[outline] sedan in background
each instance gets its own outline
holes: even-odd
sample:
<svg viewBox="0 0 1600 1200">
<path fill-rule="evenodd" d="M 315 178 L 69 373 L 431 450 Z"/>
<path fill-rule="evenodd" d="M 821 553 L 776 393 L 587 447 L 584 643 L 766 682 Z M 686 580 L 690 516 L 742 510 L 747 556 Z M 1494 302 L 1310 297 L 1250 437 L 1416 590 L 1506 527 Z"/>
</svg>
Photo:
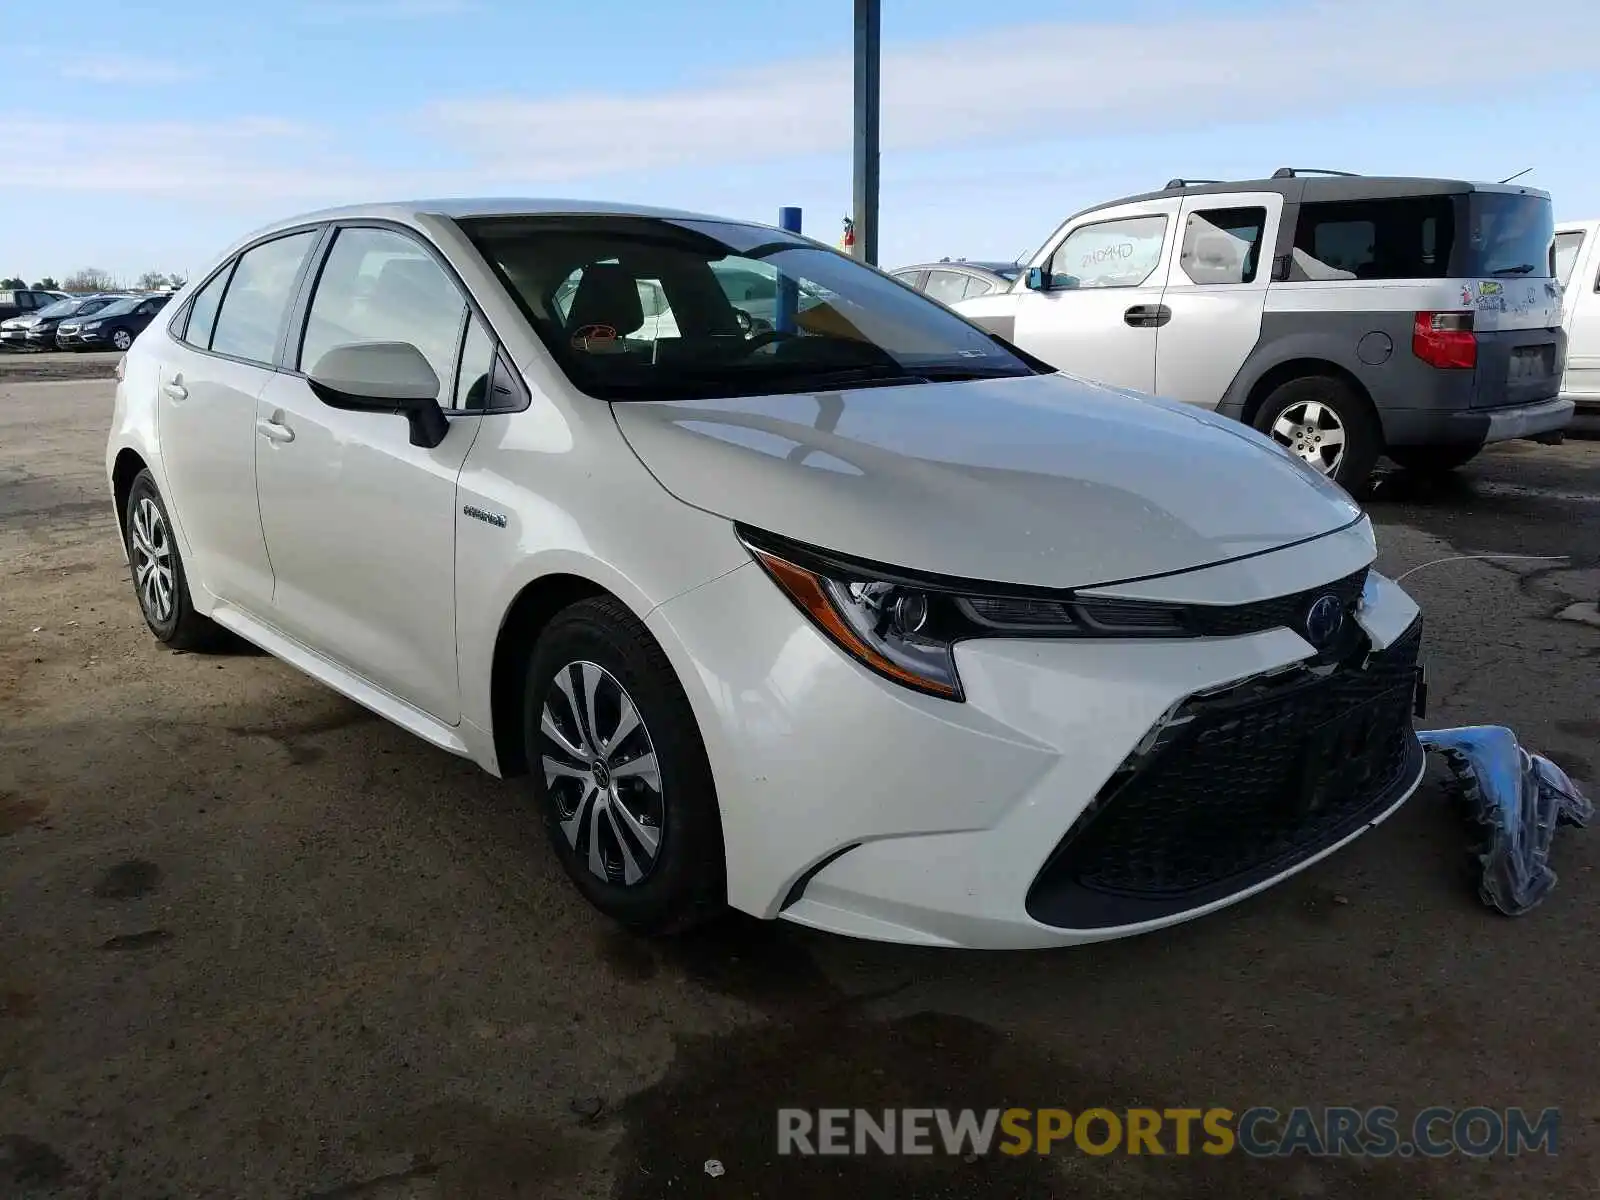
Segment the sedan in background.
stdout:
<svg viewBox="0 0 1600 1200">
<path fill-rule="evenodd" d="M 81 321 L 111 305 L 130 298 L 124 294 L 114 293 L 77 297 L 67 297 L 43 308 L 32 314 L 15 317 L 0 323 L 0 346 L 16 349 L 50 350 L 57 348 L 57 331 L 62 322 Z"/>
<path fill-rule="evenodd" d="M 1008 290 L 1023 270 L 1019 264 L 988 261 L 943 260 L 939 262 L 901 268 L 891 273 L 894 277 L 945 304 Z"/>
<path fill-rule="evenodd" d="M 106 306 L 85 319 L 76 317 L 57 326 L 56 343 L 62 349 L 86 350 L 91 349 L 112 349 L 126 352 L 135 339 L 171 299 L 170 293 L 150 296 L 125 298 Z"/>
</svg>

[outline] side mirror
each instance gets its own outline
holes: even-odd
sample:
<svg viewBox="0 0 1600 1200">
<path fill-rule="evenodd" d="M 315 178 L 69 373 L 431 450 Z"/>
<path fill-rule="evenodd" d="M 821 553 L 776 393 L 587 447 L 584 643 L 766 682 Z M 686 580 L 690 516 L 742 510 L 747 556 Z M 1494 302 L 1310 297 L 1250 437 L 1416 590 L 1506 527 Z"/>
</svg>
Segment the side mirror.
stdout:
<svg viewBox="0 0 1600 1200">
<path fill-rule="evenodd" d="M 1042 291 L 1049 289 L 1050 281 L 1048 269 L 1037 267 L 1028 268 L 1025 278 L 1025 287 L 1032 291 Z"/>
<path fill-rule="evenodd" d="M 308 374 L 308 386 L 321 401 L 331 407 L 351 411 L 403 414 L 409 419 L 411 445 L 430 448 L 440 445 L 450 428 L 439 405 L 440 383 L 430 364 L 415 346 L 402 342 L 367 342 L 335 346 L 323 355 Z"/>
</svg>

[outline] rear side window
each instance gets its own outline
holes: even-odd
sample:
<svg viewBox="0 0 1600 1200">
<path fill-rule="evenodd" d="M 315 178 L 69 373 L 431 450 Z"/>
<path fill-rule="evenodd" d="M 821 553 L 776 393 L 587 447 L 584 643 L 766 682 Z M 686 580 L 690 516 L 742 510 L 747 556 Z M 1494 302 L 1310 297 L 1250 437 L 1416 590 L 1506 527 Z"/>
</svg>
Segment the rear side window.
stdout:
<svg viewBox="0 0 1600 1200">
<path fill-rule="evenodd" d="M 1300 208 L 1292 257 L 1291 280 L 1383 280 L 1440 278 L 1448 275 L 1455 230 L 1455 213 L 1451 197 L 1442 196 L 1303 204 Z"/>
<path fill-rule="evenodd" d="M 316 233 L 307 231 L 264 242 L 245 252 L 239 259 L 217 315 L 210 347 L 213 351 L 264 365 L 273 364 L 301 267 L 315 240 Z"/>
<path fill-rule="evenodd" d="M 1160 264 L 1168 219 L 1163 215 L 1150 215 L 1102 222 L 1080 227 L 1069 234 L 1050 259 L 1051 286 L 1055 288 L 1092 288 L 1135 287 L 1145 282 Z"/>
<path fill-rule="evenodd" d="M 336 346 L 365 342 L 406 342 L 417 348 L 428 361 L 440 383 L 441 402 L 447 401 L 466 307 L 465 296 L 428 251 L 411 237 L 386 229 L 353 227 L 340 230 L 320 274 L 310 309 L 298 362 L 300 371 L 311 371 L 324 354 Z"/>
<path fill-rule="evenodd" d="M 1582 231 L 1558 233 L 1555 237 L 1555 269 L 1556 277 L 1564 287 L 1568 285 L 1575 268 L 1585 237 Z"/>
<path fill-rule="evenodd" d="M 943 303 L 949 304 L 963 299 L 966 294 L 968 276 L 957 272 L 936 270 L 929 272 L 923 289 L 927 295 Z"/>
<path fill-rule="evenodd" d="M 1186 220 L 1179 264 L 1187 277 L 1196 284 L 1232 284 L 1254 282 L 1258 273 L 1261 246 L 1266 220 L 1266 210 L 1261 207 L 1199 210 L 1191 213 Z"/>
<path fill-rule="evenodd" d="M 189 312 L 182 338 L 189 344 L 201 349 L 209 349 L 211 338 L 222 296 L 232 269 L 231 265 L 222 270 L 198 292 L 189 307 Z"/>
</svg>

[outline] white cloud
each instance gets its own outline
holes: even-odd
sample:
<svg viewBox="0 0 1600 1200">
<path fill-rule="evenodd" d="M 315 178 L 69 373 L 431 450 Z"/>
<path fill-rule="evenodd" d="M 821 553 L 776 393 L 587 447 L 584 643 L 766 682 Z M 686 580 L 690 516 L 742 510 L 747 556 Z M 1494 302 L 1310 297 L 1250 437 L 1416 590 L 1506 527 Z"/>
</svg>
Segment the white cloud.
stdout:
<svg viewBox="0 0 1600 1200">
<path fill-rule="evenodd" d="M 1528 11 L 1500 0 L 1458 0 L 1446 8 L 1416 0 L 1345 0 L 1244 18 L 1193 18 L 1163 23 L 1049 23 L 887 49 L 882 61 L 882 140 L 885 151 L 909 151 L 1005 139 L 1096 137 L 1159 126 L 1212 124 L 1326 111 L 1402 95 L 1481 103 L 1530 79 L 1590 69 L 1591 48 L 1600 38 L 1600 7 L 1589 0 L 1555 0 L 1531 22 Z M 852 64 L 847 56 L 775 63 L 722 75 L 703 84 L 655 93 L 603 91 L 535 99 L 511 95 L 446 101 L 429 109 L 442 131 L 488 164 L 531 180 L 562 180 L 670 167 L 796 157 L 847 148 L 851 137 Z"/>
<path fill-rule="evenodd" d="M 63 78 L 102 84 L 134 84 L 157 85 L 185 82 L 200 78 L 204 72 L 194 67 L 177 63 L 129 57 L 109 56 L 92 56 L 70 60 L 63 64 L 60 72 Z"/>
</svg>

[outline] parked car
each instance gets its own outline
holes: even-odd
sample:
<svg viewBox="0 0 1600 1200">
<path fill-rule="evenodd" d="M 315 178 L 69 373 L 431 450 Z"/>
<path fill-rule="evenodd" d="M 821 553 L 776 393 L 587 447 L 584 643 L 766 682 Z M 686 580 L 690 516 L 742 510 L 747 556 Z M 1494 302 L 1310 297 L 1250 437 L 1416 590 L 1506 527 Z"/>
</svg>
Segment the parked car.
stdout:
<svg viewBox="0 0 1600 1200">
<path fill-rule="evenodd" d="M 16 317 L 0 323 L 0 344 L 12 348 L 48 350 L 57 348 L 57 331 L 63 321 L 81 320 L 127 298 L 124 294 L 112 293 L 80 297 L 69 297 L 42 308 L 31 315 Z"/>
<path fill-rule="evenodd" d="M 939 262 L 903 267 L 892 272 L 894 277 L 946 304 L 1008 290 L 1023 272 L 1023 266 L 1014 262 L 1010 263 L 945 259 Z"/>
<path fill-rule="evenodd" d="M 1269 179 L 1227 183 L 1173 180 L 1162 190 L 1101 205 L 1071 217 L 1045 242 L 1011 291 L 956 303 L 967 316 L 1060 368 L 1089 378 L 1206 407 L 1254 426 L 1351 490 L 1362 488 L 1380 454 L 1418 470 L 1449 470 L 1471 459 L 1488 443 L 1517 438 L 1556 438 L 1571 419 L 1573 404 L 1559 394 L 1566 344 L 1553 265 L 1554 228 L 1548 194 L 1519 186 L 1310 173 L 1283 168 Z"/>
<path fill-rule="evenodd" d="M 1555 232 L 1556 275 L 1563 288 L 1562 322 L 1567 338 L 1567 360 L 1560 393 L 1575 404 L 1574 428 L 1589 432 L 1600 432 L 1600 219 L 1559 224 Z"/>
<path fill-rule="evenodd" d="M 1394 812 L 1420 780 L 1424 757 L 1412 727 L 1421 629 L 1416 604 L 1374 569 L 1373 525 L 1346 493 L 1269 439 L 1213 414 L 1072 379 L 846 255 L 777 229 L 691 214 L 568 203 L 453 200 L 342 209 L 288 220 L 234 245 L 121 360 L 105 462 L 139 606 L 157 640 L 192 650 L 231 630 L 419 736 L 500 776 L 522 776 L 572 882 L 599 910 L 640 931 L 681 930 L 724 906 L 845 934 L 934 945 L 1017 947 L 1069 944 L 1143 932 L 1213 911 L 1301 870 Z M 790 330 L 746 331 L 725 279 L 774 273 L 813 303 Z M 673 309 L 673 336 L 645 337 L 640 280 L 656 280 Z"/>
<path fill-rule="evenodd" d="M 56 302 L 57 298 L 54 294 L 34 289 L 8 289 L 0 291 L 0 320 L 29 315 Z"/>
<path fill-rule="evenodd" d="M 61 322 L 57 329 L 56 339 L 58 347 L 75 350 L 110 349 L 126 351 L 137 337 L 170 301 L 171 295 L 159 294 L 123 298 L 87 315 L 79 314 Z"/>
</svg>

